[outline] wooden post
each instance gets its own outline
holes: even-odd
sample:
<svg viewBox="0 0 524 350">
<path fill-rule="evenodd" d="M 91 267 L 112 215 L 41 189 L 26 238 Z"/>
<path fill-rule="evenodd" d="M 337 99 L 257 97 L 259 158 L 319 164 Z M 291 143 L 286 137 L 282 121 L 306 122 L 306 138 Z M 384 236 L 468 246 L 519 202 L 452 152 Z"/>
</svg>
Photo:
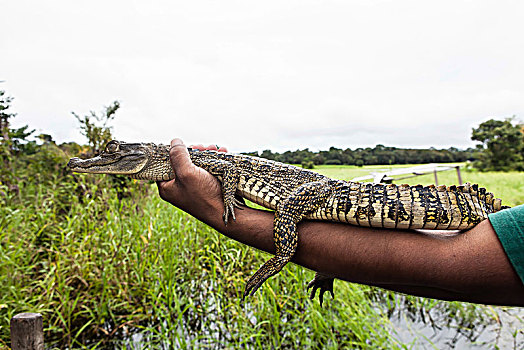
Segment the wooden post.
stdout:
<svg viewBox="0 0 524 350">
<path fill-rule="evenodd" d="M 458 177 L 458 181 L 459 185 L 462 185 L 462 181 L 460 169 L 460 166 L 456 166 L 457 175 Z"/>
<path fill-rule="evenodd" d="M 11 336 L 11 344 L 12 350 L 44 350 L 43 323 L 42 315 L 38 313 L 21 313 L 14 316 L 11 320 L 10 326 Z"/>
<path fill-rule="evenodd" d="M 438 186 L 438 180 L 437 171 L 435 168 L 433 171 L 434 174 L 435 184 L 436 185 Z"/>
</svg>

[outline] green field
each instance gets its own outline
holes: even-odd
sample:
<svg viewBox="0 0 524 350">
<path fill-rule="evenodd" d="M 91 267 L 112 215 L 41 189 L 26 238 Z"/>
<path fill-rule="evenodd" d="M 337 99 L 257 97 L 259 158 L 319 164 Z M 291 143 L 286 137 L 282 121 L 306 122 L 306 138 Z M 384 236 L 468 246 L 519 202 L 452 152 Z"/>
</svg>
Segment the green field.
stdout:
<svg viewBox="0 0 524 350">
<path fill-rule="evenodd" d="M 461 172 L 462 181 L 474 184 L 478 184 L 494 194 L 496 198 L 501 198 L 505 205 L 513 206 L 521 204 L 524 204 L 524 173 L 515 171 L 509 172 L 480 172 L 469 169 L 463 164 L 450 164 L 453 165 L 462 165 Z M 357 177 L 368 175 L 372 172 L 384 172 L 393 169 L 411 167 L 416 165 L 373 166 L 360 167 L 352 166 L 328 166 L 324 165 L 316 167 L 314 170 L 329 177 L 347 180 Z M 396 181 L 397 184 L 406 183 L 412 185 L 420 184 L 425 185 L 434 184 L 435 182 L 433 173 Z M 441 171 L 437 174 L 439 184 L 452 185 L 459 185 L 456 170 Z"/>
<path fill-rule="evenodd" d="M 304 288 L 314 273 L 291 264 L 281 273 L 267 282 L 256 295 L 242 304 L 241 295 L 246 281 L 268 257 L 265 253 L 241 245 L 223 236 L 161 200 L 157 195 L 155 185 L 136 183 L 128 189 L 131 195 L 119 201 L 114 190 L 96 181 L 103 177 L 77 176 L 82 186 L 47 179 L 45 187 L 36 178 L 19 182 L 19 192 L 1 188 L 0 225 L 0 347 L 9 345 L 9 319 L 19 312 L 39 312 L 44 315 L 47 343 L 62 347 L 150 348 L 154 347 L 211 348 L 345 348 L 396 349 L 457 347 L 500 348 L 521 348 L 524 344 L 524 315 L 521 309 L 495 307 L 411 297 L 365 286 L 336 281 L 334 301 L 329 296 L 321 309 L 317 301 L 310 301 Z M 463 180 L 482 184 L 511 206 L 524 202 L 524 173 L 483 173 L 463 171 Z M 346 179 L 363 175 L 374 167 L 323 166 L 316 170 L 330 176 Z M 438 174 L 443 183 L 456 183 L 456 173 Z M 409 180 L 411 184 L 432 182 L 433 174 Z"/>
</svg>

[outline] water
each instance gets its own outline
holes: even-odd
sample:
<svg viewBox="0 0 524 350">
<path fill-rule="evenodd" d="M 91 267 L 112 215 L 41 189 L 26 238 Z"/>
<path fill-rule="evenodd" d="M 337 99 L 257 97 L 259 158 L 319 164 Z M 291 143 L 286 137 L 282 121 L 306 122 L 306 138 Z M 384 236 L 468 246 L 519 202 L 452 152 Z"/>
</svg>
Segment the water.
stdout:
<svg viewBox="0 0 524 350">
<path fill-rule="evenodd" d="M 432 310 L 426 311 L 432 319 L 422 320 L 422 316 L 414 320 L 403 310 L 396 313 L 392 319 L 395 331 L 400 342 L 406 344 L 412 344 L 415 349 L 492 349 L 496 348 L 503 349 L 524 349 L 524 310 L 520 308 L 510 308 L 492 307 L 493 313 L 491 320 L 481 320 L 467 324 L 459 324 L 456 319 L 445 315 L 439 310 Z"/>
<path fill-rule="evenodd" d="M 391 322 L 391 331 L 400 344 L 405 344 L 407 348 L 424 349 L 524 349 L 524 309 L 520 308 L 489 307 L 492 313 L 487 315 L 479 311 L 475 305 L 471 305 L 471 314 L 454 314 L 454 309 L 446 309 L 447 302 L 438 303 L 439 307 L 429 309 L 421 308 L 413 308 L 408 299 L 401 295 L 394 295 L 395 300 L 394 307 L 389 310 L 389 318 Z M 175 329 L 170 329 L 166 322 L 156 322 L 156 324 L 144 325 L 148 330 L 130 329 L 123 327 L 117 334 L 116 339 L 96 345 L 96 349 L 149 349 L 153 347 L 159 349 L 184 348 L 187 343 L 200 348 L 222 348 L 222 343 L 229 338 L 227 330 L 223 328 L 223 322 L 215 322 L 203 321 L 208 327 L 203 329 L 199 327 L 199 318 L 204 316 L 188 312 L 181 319 L 182 324 Z M 256 324 L 256 319 L 253 312 L 249 307 L 245 307 L 245 318 L 250 320 L 252 324 Z M 216 318 L 218 310 L 208 309 L 205 317 Z M 202 331 L 205 341 L 200 342 L 194 336 Z M 385 308 L 387 304 L 377 301 L 377 308 Z M 93 340 L 84 344 L 88 346 L 94 346 L 98 342 Z M 255 348 L 255 345 L 246 344 L 246 348 Z M 294 322 L 284 318 L 281 322 Z M 211 302 L 206 295 L 208 308 Z M 112 329 L 110 325 L 106 326 L 109 333 Z M 159 338 L 170 339 L 171 341 L 159 340 Z M 198 330 L 195 332 L 188 332 L 188 329 Z M 217 342 L 210 343 L 209 339 L 213 339 Z M 165 330 L 170 334 L 161 334 Z"/>
</svg>

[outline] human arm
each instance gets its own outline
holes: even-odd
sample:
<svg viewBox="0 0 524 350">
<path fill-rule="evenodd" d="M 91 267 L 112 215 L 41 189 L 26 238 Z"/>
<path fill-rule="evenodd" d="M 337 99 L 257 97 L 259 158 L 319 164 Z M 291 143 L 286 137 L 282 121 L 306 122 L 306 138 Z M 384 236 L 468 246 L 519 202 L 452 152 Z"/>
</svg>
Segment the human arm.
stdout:
<svg viewBox="0 0 524 350">
<path fill-rule="evenodd" d="M 420 232 L 369 228 L 326 222 L 303 221 L 298 226 L 299 237 L 298 248 L 292 261 L 307 268 L 347 281 L 373 285 L 405 293 L 447 300 L 457 300 L 481 303 L 524 306 L 524 286 L 513 269 L 489 221 L 485 221 L 463 234 L 452 236 L 427 235 Z M 186 148 L 180 140 L 173 140 L 170 156 L 177 178 L 171 181 L 158 183 L 159 191 L 162 198 L 211 226 L 223 234 L 240 242 L 270 253 L 276 252 L 273 237 L 273 213 L 249 208 L 236 211 L 236 220 L 225 226 L 222 220 L 223 204 L 220 186 L 217 180 L 204 170 L 192 164 Z"/>
</svg>

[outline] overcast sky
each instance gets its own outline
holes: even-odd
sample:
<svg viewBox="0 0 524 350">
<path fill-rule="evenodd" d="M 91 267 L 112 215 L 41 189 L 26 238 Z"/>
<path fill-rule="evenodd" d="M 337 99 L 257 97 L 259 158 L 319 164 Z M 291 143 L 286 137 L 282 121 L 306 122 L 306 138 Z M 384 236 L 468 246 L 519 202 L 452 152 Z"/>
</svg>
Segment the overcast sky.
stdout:
<svg viewBox="0 0 524 350">
<path fill-rule="evenodd" d="M 524 3 L 515 1 L 362 1 L 83 1 L 1 1 L 0 22 L 0 81 L 0 88 L 15 98 L 12 110 L 18 113 L 13 125 L 28 124 L 39 132 L 50 133 L 58 142 L 71 141 L 85 142 L 71 113 L 85 114 L 119 99 L 121 106 L 113 125 L 115 138 L 126 141 L 150 141 L 166 143 L 173 137 L 180 137 L 188 143 L 214 143 L 228 146 L 231 151 L 265 150 L 326 149 L 331 146 L 356 148 L 381 144 L 403 147 L 471 147 L 471 128 L 488 119 L 524 115 Z"/>
</svg>

